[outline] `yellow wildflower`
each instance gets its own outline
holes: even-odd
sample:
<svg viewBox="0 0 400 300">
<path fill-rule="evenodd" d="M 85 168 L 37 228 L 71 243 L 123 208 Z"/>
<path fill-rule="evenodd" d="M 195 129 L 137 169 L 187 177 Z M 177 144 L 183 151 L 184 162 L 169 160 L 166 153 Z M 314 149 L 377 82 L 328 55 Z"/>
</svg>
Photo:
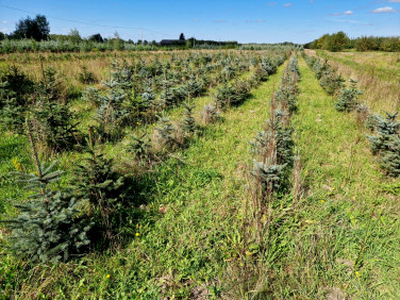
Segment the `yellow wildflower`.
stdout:
<svg viewBox="0 0 400 300">
<path fill-rule="evenodd" d="M 17 157 L 16 157 L 12 159 L 12 163 L 15 169 L 19 171 L 22 171 L 22 167 L 20 163 L 19 162 Z"/>
<path fill-rule="evenodd" d="M 110 278 L 110 274 L 108 274 L 106 276 L 108 280 Z"/>
<path fill-rule="evenodd" d="M 141 234 L 137 233 L 134 235 L 138 237 L 138 236 Z"/>
<path fill-rule="evenodd" d="M 325 201 L 323 200 L 321 200 L 321 203 L 325 203 Z"/>
</svg>

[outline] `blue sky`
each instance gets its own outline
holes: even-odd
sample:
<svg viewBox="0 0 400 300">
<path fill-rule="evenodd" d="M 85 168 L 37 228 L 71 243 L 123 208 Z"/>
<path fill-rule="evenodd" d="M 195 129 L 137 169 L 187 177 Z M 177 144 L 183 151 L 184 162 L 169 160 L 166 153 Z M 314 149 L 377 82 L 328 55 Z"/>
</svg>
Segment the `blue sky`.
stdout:
<svg viewBox="0 0 400 300">
<path fill-rule="evenodd" d="M 145 1 L 127 0 L 0 0 L 0 31 L 8 33 L 13 31 L 17 21 L 29 15 L 33 17 L 38 13 L 46 15 L 50 24 L 51 33 L 68 34 L 72 28 L 77 28 L 83 37 L 96 33 L 101 33 L 103 37 L 111 37 L 116 30 L 122 38 L 136 40 L 141 38 L 149 40 L 167 38 L 178 38 L 182 31 L 187 38 L 192 37 L 200 39 L 227 40 L 236 40 L 240 42 L 264 42 L 271 43 L 287 41 L 303 43 L 313 40 L 326 33 L 331 33 L 343 30 L 351 37 L 365 35 L 400 36 L 400 0 L 355 1 L 333 0 L 269 0 L 265 1 L 257 0 L 238 1 L 216 0 L 177 0 L 169 1 L 151 0 Z"/>
</svg>

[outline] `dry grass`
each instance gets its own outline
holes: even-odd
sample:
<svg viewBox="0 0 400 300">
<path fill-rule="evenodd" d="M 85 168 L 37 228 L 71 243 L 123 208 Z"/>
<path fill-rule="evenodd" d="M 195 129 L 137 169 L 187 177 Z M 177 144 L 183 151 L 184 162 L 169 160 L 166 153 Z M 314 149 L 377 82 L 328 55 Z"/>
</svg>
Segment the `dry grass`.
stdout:
<svg viewBox="0 0 400 300">
<path fill-rule="evenodd" d="M 368 105 L 373 113 L 382 113 L 385 111 L 393 112 L 398 110 L 400 103 L 400 64 L 395 62 L 398 60 L 397 54 L 377 53 L 361 53 L 357 52 L 347 53 L 337 53 L 323 52 L 322 56 L 328 58 L 333 66 L 338 69 L 338 72 L 347 79 L 352 78 L 357 80 L 361 89 L 363 90 L 363 94 L 360 99 Z"/>
</svg>

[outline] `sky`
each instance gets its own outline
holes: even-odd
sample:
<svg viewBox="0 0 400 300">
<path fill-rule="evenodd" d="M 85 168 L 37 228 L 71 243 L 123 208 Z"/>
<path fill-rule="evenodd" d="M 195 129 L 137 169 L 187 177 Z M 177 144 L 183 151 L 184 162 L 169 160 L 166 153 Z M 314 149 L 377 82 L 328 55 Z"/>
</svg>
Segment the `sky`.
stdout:
<svg viewBox="0 0 400 300">
<path fill-rule="evenodd" d="M 68 34 L 71 30 L 76 28 L 84 38 L 99 32 L 104 37 L 112 37 L 116 31 L 124 39 L 131 39 L 135 41 L 139 39 L 153 40 L 170 39 L 177 39 L 182 32 L 186 38 L 209 39 L 220 41 L 235 40 L 241 43 L 275 43 L 287 41 L 298 43 L 306 43 L 318 38 L 324 34 L 345 31 L 350 38 L 364 35 L 387 36 L 400 36 L 400 0 L 383 0 L 371 1 L 355 0 L 351 1 L 337 0 L 265 0 L 230 1 L 226 0 L 175 0 L 169 1 L 151 0 L 0 0 L 0 32 L 9 33 L 15 30 L 16 23 L 21 19 L 38 14 L 45 15 L 50 24 L 51 34 Z"/>
</svg>

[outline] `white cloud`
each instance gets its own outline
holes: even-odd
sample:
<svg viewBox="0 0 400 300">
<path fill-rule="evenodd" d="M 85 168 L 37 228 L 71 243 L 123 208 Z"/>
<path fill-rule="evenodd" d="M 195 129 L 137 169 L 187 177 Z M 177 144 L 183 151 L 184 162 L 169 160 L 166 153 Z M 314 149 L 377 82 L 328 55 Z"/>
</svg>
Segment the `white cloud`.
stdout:
<svg viewBox="0 0 400 300">
<path fill-rule="evenodd" d="M 400 3 L 400 0 L 389 0 L 386 2 L 391 3 Z"/>
<path fill-rule="evenodd" d="M 352 15 L 353 13 L 354 12 L 350 10 L 346 10 L 348 11 L 343 12 L 343 15 Z"/>
<path fill-rule="evenodd" d="M 277 2 L 271 2 L 266 5 L 270 6 L 276 6 L 277 4 Z"/>
<path fill-rule="evenodd" d="M 397 11 L 395 10 L 391 7 L 380 7 L 382 8 L 378 8 L 370 12 L 373 13 L 393 13 Z"/>
<path fill-rule="evenodd" d="M 9 22 L 5 20 L 2 21 L 3 24 L 7 24 Z"/>
<path fill-rule="evenodd" d="M 292 5 L 292 3 L 287 3 L 282 6 L 287 7 L 293 6 Z"/>
</svg>

